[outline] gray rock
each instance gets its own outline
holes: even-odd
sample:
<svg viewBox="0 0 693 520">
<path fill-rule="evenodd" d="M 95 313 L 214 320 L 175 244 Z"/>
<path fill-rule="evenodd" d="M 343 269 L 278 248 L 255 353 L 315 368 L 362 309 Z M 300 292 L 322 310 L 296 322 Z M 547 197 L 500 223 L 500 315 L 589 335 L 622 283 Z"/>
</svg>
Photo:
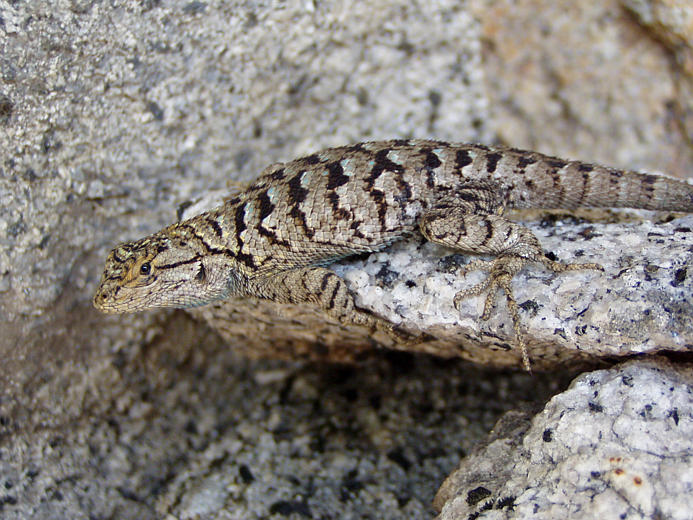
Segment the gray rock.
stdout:
<svg viewBox="0 0 693 520">
<path fill-rule="evenodd" d="M 630 167 L 661 171 L 680 176 L 689 176 L 693 150 L 690 144 L 693 70 L 690 2 L 686 0 L 611 0 L 561 3 L 542 0 L 526 0 L 519 4 L 511 0 L 472 0 L 468 7 L 479 21 L 483 42 L 482 54 L 494 129 L 502 141 L 564 157 L 579 158 L 587 151 L 591 162 L 626 165 Z M 640 13 L 655 12 L 654 17 L 637 18 L 623 7 Z M 668 136 L 667 142 L 652 146 L 663 134 Z M 670 55 L 675 48 L 678 57 L 688 58 L 675 60 Z"/>
<path fill-rule="evenodd" d="M 652 518 L 689 519 L 693 510 L 693 414 L 693 372 L 690 365 L 676 365 L 661 358 L 628 362 L 615 368 L 583 374 L 575 380 L 567 390 L 551 399 L 542 412 L 530 421 L 529 414 L 512 413 L 497 425 L 487 444 L 465 459 L 439 490 L 435 504 L 441 511 L 438 520 L 455 520 L 472 517 L 501 519 L 522 518 Z"/>
<path fill-rule="evenodd" d="M 234 357 L 230 349 L 256 352 L 257 329 L 273 325 L 274 314 L 265 322 L 248 319 L 244 333 L 248 345 L 224 345 L 201 324 L 192 324 L 184 313 L 157 312 L 126 316 L 101 316 L 91 308 L 90 299 L 107 251 L 120 241 L 139 238 L 174 221 L 179 204 L 214 189 L 255 177 L 265 165 L 323 147 L 374 138 L 423 137 L 529 146 L 548 153 L 686 176 L 693 170 L 685 126 L 679 123 L 692 97 L 674 87 L 680 72 L 668 53 L 630 17 L 621 16 L 614 2 L 595 2 L 557 17 L 549 4 L 446 0 L 425 5 L 397 0 L 369 3 L 292 1 L 281 3 L 171 1 L 115 2 L 76 1 L 0 2 L 0 442 L 0 516 L 11 518 L 154 518 L 159 510 L 183 511 L 167 500 L 177 498 L 191 512 L 204 506 L 187 489 L 217 489 L 195 473 L 206 464 L 198 456 L 244 428 L 244 453 L 251 457 L 255 440 L 276 429 L 263 415 L 281 417 L 289 405 L 280 400 L 284 383 L 258 385 L 254 380 L 294 369 L 268 361 L 250 363 Z M 370 376 L 373 403 L 385 399 L 396 412 L 382 431 L 394 431 L 398 424 L 422 422 L 421 409 L 437 408 L 426 433 L 395 438 L 406 460 L 414 461 L 407 474 L 368 442 L 371 412 L 355 427 L 345 427 L 331 446 L 375 466 L 374 481 L 347 502 L 353 516 L 373 514 L 399 513 L 392 497 L 412 496 L 409 518 L 424 510 L 440 480 L 460 455 L 451 445 L 467 450 L 519 396 L 533 397 L 537 378 L 457 369 L 428 360 L 415 362 L 419 376 L 408 379 L 401 365 L 387 377 Z M 347 400 L 325 410 L 315 398 L 296 417 L 297 460 L 285 456 L 286 443 L 257 452 L 262 468 L 313 468 L 319 449 L 307 456 L 300 431 L 318 431 L 326 422 L 350 419 L 354 405 Z M 261 504 L 267 480 L 256 478 L 258 493 L 240 496 L 253 509 L 267 511 L 271 500 L 294 500 L 311 478 L 287 479 Z M 547 376 L 540 400 L 556 391 L 555 375 Z M 432 454 L 428 462 L 410 456 L 423 445 Z M 416 401 L 437 384 L 435 403 Z M 458 398 L 476 412 L 462 420 Z M 319 394 L 335 387 L 332 381 L 313 385 Z M 484 324 L 468 323 L 471 334 L 484 334 Z M 260 351 L 281 355 L 281 347 L 265 344 Z M 521 31 L 512 33 L 497 23 L 512 22 Z M 327 503 L 338 512 L 348 507 L 336 501 Z M 555 248 L 546 236 L 545 247 L 567 257 Z"/>
<path fill-rule="evenodd" d="M 103 365 L 85 367 L 96 382 L 90 391 L 103 400 L 62 427 L 29 428 L 30 422 L 3 424 L 16 430 L 0 440 L 0 516 L 3 520 L 112 518 L 146 520 L 161 518 L 228 518 L 248 520 L 314 517 L 420 519 L 434 517 L 431 501 L 439 484 L 494 424 L 500 414 L 522 401 L 544 401 L 570 380 L 555 373 L 540 376 L 486 372 L 457 360 L 442 363 L 436 358 L 392 353 L 355 366 L 250 361 L 236 354 L 208 330 L 182 313 L 165 326 L 170 333 L 140 348 L 134 347 L 104 360 Z M 67 397 L 80 389 L 66 389 Z"/>
<path fill-rule="evenodd" d="M 256 176 L 267 164 L 315 149 L 369 138 L 398 136 L 443 137 L 474 141 L 491 141 L 475 19 L 453 1 L 425 9 L 399 1 L 378 2 L 378 7 L 292 1 L 279 6 L 244 3 L 139 2 L 125 6 L 90 2 L 0 3 L 0 308 L 0 381 L 12 396 L 0 402 L 0 415 L 14 416 L 41 409 L 42 421 L 61 422 L 67 416 L 62 406 L 33 396 L 59 396 L 64 386 L 87 388 L 92 384 L 79 365 L 99 363 L 103 357 L 157 333 L 157 324 L 166 314 L 106 317 L 92 310 L 90 300 L 108 251 L 118 243 L 154 232 L 175 219 L 177 207 L 193 196 Z M 88 393 L 75 400 L 74 414 L 92 398 Z"/>
<path fill-rule="evenodd" d="M 675 90 L 678 94 L 675 101 L 669 104 L 669 109 L 675 118 L 682 131 L 682 135 L 693 135 L 693 5 L 687 0 L 620 0 L 623 7 L 631 12 L 646 31 L 668 51 L 675 56 L 671 63 L 679 73 L 673 77 Z M 681 147 L 679 153 L 690 153 L 690 145 L 688 149 Z"/>
</svg>

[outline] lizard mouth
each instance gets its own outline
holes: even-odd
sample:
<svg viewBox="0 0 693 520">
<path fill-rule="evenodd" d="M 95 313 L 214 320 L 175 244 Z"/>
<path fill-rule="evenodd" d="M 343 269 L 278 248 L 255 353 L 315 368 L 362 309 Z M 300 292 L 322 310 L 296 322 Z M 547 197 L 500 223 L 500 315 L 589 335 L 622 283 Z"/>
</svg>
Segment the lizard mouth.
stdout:
<svg viewBox="0 0 693 520">
<path fill-rule="evenodd" d="M 119 300 L 117 297 L 121 287 L 110 287 L 103 282 L 98 288 L 92 300 L 93 306 L 100 311 L 104 313 L 114 314 L 123 312 L 119 304 Z"/>
</svg>

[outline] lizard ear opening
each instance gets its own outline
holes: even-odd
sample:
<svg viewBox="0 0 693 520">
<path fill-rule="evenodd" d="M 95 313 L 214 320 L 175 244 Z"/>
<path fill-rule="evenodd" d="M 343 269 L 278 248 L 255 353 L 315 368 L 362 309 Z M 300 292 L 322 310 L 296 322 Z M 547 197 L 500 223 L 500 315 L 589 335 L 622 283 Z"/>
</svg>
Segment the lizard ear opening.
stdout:
<svg viewBox="0 0 693 520">
<path fill-rule="evenodd" d="M 204 265 L 201 264 L 198 272 L 195 277 L 196 281 L 203 282 L 206 278 L 206 271 Z"/>
</svg>

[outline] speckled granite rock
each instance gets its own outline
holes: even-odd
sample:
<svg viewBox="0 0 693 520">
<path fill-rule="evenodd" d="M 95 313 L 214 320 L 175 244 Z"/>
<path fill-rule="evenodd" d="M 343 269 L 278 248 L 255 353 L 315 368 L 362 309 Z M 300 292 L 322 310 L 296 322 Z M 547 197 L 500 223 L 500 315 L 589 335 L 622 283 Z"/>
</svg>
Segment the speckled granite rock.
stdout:
<svg viewBox="0 0 693 520">
<path fill-rule="evenodd" d="M 512 413 L 499 423 L 486 446 L 465 459 L 439 490 L 435 503 L 441 511 L 438 520 L 531 518 L 542 519 L 567 518 L 690 519 L 693 506 L 693 365 L 674 365 L 660 358 L 652 360 L 638 360 L 610 369 L 583 374 L 564 392 L 551 399 L 542 412 L 530 421 L 527 414 Z"/>
<path fill-rule="evenodd" d="M 431 503 L 436 489 L 465 453 L 483 438 L 501 413 L 523 401 L 542 402 L 567 385 L 570 379 L 557 374 L 533 376 L 484 371 L 460 362 L 392 352 L 357 366 L 349 366 L 250 361 L 238 355 L 207 330 L 181 313 L 162 325 L 168 333 L 141 347 L 135 346 L 105 358 L 101 365 L 85 367 L 95 380 L 91 392 L 103 399 L 61 428 L 22 429 L 0 439 L 0 517 L 4 520 L 88 520 L 96 518 L 135 520 L 213 518 L 247 520 L 318 518 L 406 520 L 433 518 Z"/>
</svg>

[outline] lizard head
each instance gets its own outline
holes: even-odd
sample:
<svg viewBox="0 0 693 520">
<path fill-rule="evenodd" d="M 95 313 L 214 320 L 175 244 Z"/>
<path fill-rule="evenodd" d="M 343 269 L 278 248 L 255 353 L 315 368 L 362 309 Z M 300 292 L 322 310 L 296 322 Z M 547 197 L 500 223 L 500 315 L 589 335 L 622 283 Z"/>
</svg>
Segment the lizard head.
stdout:
<svg viewBox="0 0 693 520">
<path fill-rule="evenodd" d="M 189 236 L 175 225 L 156 234 L 138 241 L 122 244 L 111 251 L 107 258 L 100 284 L 93 299 L 94 307 L 106 313 L 134 312 L 160 307 L 182 308 L 202 305 L 227 296 L 230 290 L 229 269 L 221 263 L 218 256 L 205 254 L 204 245 L 197 239 Z"/>
</svg>

